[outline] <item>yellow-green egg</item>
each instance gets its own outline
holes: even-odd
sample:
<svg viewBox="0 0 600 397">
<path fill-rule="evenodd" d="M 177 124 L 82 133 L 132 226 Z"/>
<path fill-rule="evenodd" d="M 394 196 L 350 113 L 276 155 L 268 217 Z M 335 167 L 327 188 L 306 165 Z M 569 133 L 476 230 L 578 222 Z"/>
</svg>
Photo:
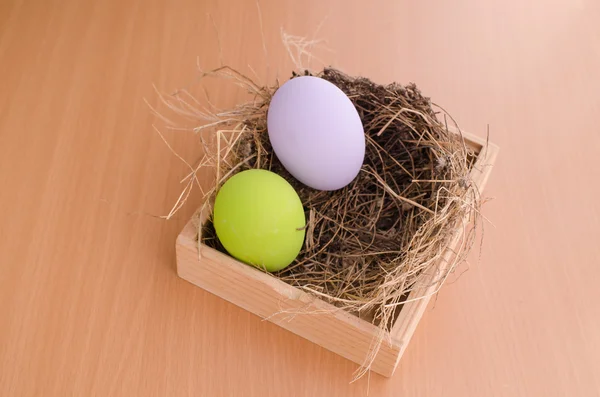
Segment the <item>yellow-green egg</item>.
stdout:
<svg viewBox="0 0 600 397">
<path fill-rule="evenodd" d="M 265 269 L 270 272 L 281 270 L 293 262 L 301 250 L 305 235 L 305 216 L 302 202 L 293 187 L 282 177 L 270 171 L 253 169 L 241 172 L 230 178 L 220 189 L 215 200 L 213 221 L 218 238 L 230 255 L 243 262 Z"/>
</svg>

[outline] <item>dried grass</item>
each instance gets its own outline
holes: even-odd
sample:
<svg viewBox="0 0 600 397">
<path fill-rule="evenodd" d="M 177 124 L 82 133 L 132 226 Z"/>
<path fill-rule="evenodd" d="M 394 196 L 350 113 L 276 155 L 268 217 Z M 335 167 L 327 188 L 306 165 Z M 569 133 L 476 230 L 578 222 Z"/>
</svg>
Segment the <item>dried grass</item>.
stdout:
<svg viewBox="0 0 600 397">
<path fill-rule="evenodd" d="M 194 185 L 200 185 L 196 177 L 197 172 L 216 169 L 214 188 L 203 193 L 209 205 L 219 187 L 233 174 L 251 168 L 269 169 L 284 177 L 297 191 L 306 209 L 307 227 L 304 248 L 294 263 L 275 275 L 290 284 L 371 321 L 381 327 L 381 335 L 358 375 L 364 374 L 410 293 L 424 287 L 424 275 L 435 275 L 434 285 L 440 286 L 457 264 L 464 259 L 473 243 L 475 226 L 479 217 L 480 194 L 468 178 L 474 157 L 459 134 L 450 132 L 445 124 L 438 121 L 434 107 L 415 85 L 378 85 L 367 79 L 350 77 L 333 68 L 326 68 L 315 75 L 330 81 L 344 91 L 356 106 L 365 127 L 367 147 L 364 164 L 358 176 L 349 186 L 334 192 L 319 191 L 306 187 L 291 177 L 272 152 L 267 133 L 266 115 L 271 97 L 278 86 L 262 86 L 227 65 L 210 72 L 203 72 L 203 76 L 215 75 L 232 81 L 250 92 L 254 99 L 229 111 L 219 112 L 213 107 L 204 107 L 186 92 L 162 97 L 164 103 L 179 114 L 203 124 L 194 129 L 200 135 L 205 156 L 196 166 L 188 165 L 191 173 L 182 181 L 187 184 L 169 216 L 182 206 Z M 203 243 L 223 251 L 210 221 L 203 228 Z M 458 227 L 466 229 L 457 249 L 448 256 L 448 246 Z M 411 299 L 424 298 L 412 295 Z M 305 55 L 301 50 L 297 56 Z"/>
</svg>

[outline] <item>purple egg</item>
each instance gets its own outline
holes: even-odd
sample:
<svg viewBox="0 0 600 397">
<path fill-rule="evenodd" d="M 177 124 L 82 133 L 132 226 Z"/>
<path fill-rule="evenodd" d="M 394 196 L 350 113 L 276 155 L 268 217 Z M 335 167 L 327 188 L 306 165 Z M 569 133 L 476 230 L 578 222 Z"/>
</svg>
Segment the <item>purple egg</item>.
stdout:
<svg viewBox="0 0 600 397">
<path fill-rule="evenodd" d="M 305 185 L 320 190 L 337 190 L 349 184 L 358 174 L 363 164 L 365 153 L 365 138 L 363 125 L 356 109 L 348 97 L 335 85 L 321 78 L 309 76 L 303 76 L 290 79 L 276 91 L 270 103 L 267 119 L 269 138 L 276 155 L 288 172 Z"/>
</svg>

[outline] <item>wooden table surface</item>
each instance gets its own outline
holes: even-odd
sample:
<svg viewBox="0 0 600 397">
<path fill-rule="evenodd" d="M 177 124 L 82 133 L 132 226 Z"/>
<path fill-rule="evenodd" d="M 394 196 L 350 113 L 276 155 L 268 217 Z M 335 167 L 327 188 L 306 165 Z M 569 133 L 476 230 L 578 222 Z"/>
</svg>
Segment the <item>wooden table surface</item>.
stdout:
<svg viewBox="0 0 600 397">
<path fill-rule="evenodd" d="M 369 387 L 371 396 L 600 396 L 600 212 L 599 208 L 600 94 L 600 4 L 597 0 L 409 1 L 301 1 L 261 0 L 262 30 L 256 1 L 150 0 L 1 0 L 0 11 L 0 396 L 364 396 Z M 281 42 L 281 28 L 290 34 L 325 39 L 327 48 L 316 51 L 324 62 L 380 82 L 416 82 L 433 100 L 447 108 L 464 129 L 484 137 L 489 123 L 491 138 L 503 148 L 486 192 L 492 198 L 483 211 L 489 219 L 481 259 L 475 251 L 465 274 L 462 268 L 428 309 L 393 379 L 373 375 L 350 385 L 355 365 L 209 294 L 176 277 L 173 242 L 195 207 L 196 193 L 171 222 L 155 217 L 167 213 L 179 194 L 186 166 L 172 155 L 151 125 L 158 121 L 143 100 L 159 105 L 153 85 L 167 93 L 186 86 L 198 93 L 196 62 L 208 69 L 223 62 L 248 73 L 251 65 L 263 83 L 289 76 L 292 66 Z M 165 137 L 183 157 L 193 162 L 201 153 L 197 138 L 189 132 L 165 131 Z M 227 107 L 238 103 L 244 95 L 220 81 L 206 86 L 214 102 Z"/>
</svg>

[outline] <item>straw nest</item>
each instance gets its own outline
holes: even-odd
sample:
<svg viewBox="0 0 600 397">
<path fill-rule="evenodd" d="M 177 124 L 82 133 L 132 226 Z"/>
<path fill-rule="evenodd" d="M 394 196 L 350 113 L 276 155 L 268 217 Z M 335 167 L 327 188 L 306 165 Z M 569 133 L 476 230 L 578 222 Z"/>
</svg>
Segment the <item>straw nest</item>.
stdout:
<svg viewBox="0 0 600 397">
<path fill-rule="evenodd" d="M 234 81 L 252 93 L 252 100 L 229 111 L 218 112 L 202 107 L 185 92 L 162 98 L 173 110 L 206 122 L 195 129 L 199 133 L 206 154 L 196 166 L 191 166 L 186 188 L 170 215 L 182 205 L 197 180 L 196 173 L 216 168 L 216 187 L 204 193 L 210 205 L 218 188 L 235 173 L 252 168 L 268 169 L 284 177 L 297 191 L 305 207 L 307 223 L 305 244 L 299 256 L 289 267 L 273 275 L 288 283 L 378 325 L 382 331 L 389 330 L 397 313 L 411 292 L 422 290 L 424 275 L 435 275 L 435 284 L 440 286 L 458 262 L 464 259 L 474 239 L 474 226 L 478 218 L 479 193 L 468 177 L 474 157 L 459 133 L 450 132 L 445 122 L 438 121 L 437 108 L 414 84 L 404 86 L 397 84 L 379 85 L 365 78 L 351 77 L 333 68 L 326 68 L 317 73 L 305 72 L 327 80 L 339 87 L 353 102 L 363 122 L 366 138 L 366 153 L 363 167 L 355 180 L 345 188 L 331 192 L 311 189 L 297 181 L 285 170 L 272 151 L 267 134 L 266 116 L 271 98 L 278 86 L 261 86 L 227 66 L 203 75 L 217 75 Z M 203 226 L 202 243 L 223 251 L 210 220 Z M 449 241 L 460 227 L 464 229 L 463 237 L 456 250 L 449 255 L 447 250 Z M 412 294 L 411 299 L 423 298 Z"/>
</svg>

